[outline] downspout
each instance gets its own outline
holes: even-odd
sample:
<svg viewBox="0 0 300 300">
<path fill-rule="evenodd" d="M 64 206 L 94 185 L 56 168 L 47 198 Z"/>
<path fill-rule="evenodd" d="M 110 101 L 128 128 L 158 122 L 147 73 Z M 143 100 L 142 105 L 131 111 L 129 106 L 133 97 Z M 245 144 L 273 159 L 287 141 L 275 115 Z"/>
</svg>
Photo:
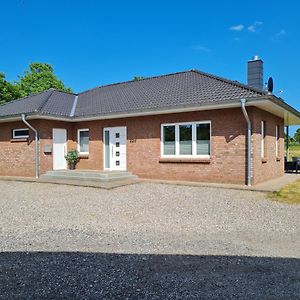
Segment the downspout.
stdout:
<svg viewBox="0 0 300 300">
<path fill-rule="evenodd" d="M 25 123 L 33 132 L 34 130 L 35 136 L 35 177 L 38 178 L 39 178 L 39 135 L 37 130 L 30 124 L 26 121 L 26 117 L 25 114 L 23 114 L 21 115 L 23 123 Z"/>
<path fill-rule="evenodd" d="M 252 166 L 251 157 L 251 122 L 246 109 L 245 107 L 246 101 L 246 99 L 240 99 L 241 105 L 242 110 L 247 123 L 247 185 L 250 186 L 251 186 L 251 164 Z"/>
<path fill-rule="evenodd" d="M 288 163 L 289 159 L 289 126 L 286 126 L 286 160 Z"/>
</svg>

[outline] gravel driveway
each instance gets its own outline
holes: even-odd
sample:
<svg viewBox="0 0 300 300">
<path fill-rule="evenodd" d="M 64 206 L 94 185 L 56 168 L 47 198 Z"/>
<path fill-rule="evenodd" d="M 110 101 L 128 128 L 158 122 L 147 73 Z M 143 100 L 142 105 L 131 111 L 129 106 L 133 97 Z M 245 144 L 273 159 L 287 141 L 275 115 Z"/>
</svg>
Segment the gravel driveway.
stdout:
<svg viewBox="0 0 300 300">
<path fill-rule="evenodd" d="M 0 181 L 0 298 L 64 298 L 77 299 L 98 298 L 119 299 L 229 298 L 297 298 L 300 293 L 300 262 L 299 225 L 300 207 L 268 201 L 265 194 L 256 192 L 144 183 L 108 190 L 57 185 Z"/>
</svg>

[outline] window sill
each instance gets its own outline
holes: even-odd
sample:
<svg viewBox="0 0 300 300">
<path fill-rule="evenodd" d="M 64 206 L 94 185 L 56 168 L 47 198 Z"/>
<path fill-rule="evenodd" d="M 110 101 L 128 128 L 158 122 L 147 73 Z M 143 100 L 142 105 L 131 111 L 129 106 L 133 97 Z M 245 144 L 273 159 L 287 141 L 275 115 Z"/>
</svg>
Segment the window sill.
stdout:
<svg viewBox="0 0 300 300">
<path fill-rule="evenodd" d="M 211 160 L 210 158 L 177 158 L 166 158 L 162 157 L 159 159 L 159 163 L 204 163 L 208 164 L 212 161 Z"/>
<path fill-rule="evenodd" d="M 82 159 L 88 159 L 89 157 L 89 153 L 79 153 L 79 157 Z"/>
<path fill-rule="evenodd" d="M 10 140 L 11 143 L 22 142 L 28 142 L 28 138 L 14 138 Z"/>
<path fill-rule="evenodd" d="M 268 161 L 268 159 L 264 157 L 264 158 L 261 159 L 262 163 L 267 163 Z"/>
</svg>

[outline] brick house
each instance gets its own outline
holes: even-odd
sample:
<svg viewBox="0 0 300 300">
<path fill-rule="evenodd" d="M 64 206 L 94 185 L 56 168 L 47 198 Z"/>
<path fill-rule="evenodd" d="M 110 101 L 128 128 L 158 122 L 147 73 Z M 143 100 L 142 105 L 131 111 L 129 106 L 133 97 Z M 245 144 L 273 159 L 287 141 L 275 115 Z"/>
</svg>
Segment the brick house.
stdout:
<svg viewBox="0 0 300 300">
<path fill-rule="evenodd" d="M 0 106 L 0 176 L 33 176 L 45 173 L 50 170 L 59 170 L 68 168 L 64 156 L 69 149 L 78 149 L 81 157 L 76 169 L 107 171 L 128 170 L 142 178 L 247 184 L 255 184 L 284 175 L 284 126 L 300 124 L 300 113 L 282 100 L 263 90 L 262 83 L 262 60 L 256 59 L 248 62 L 248 85 L 243 84 L 194 70 L 149 78 L 138 81 L 131 81 L 102 86 L 77 94 L 67 93 L 52 89 L 24 98 Z"/>
</svg>

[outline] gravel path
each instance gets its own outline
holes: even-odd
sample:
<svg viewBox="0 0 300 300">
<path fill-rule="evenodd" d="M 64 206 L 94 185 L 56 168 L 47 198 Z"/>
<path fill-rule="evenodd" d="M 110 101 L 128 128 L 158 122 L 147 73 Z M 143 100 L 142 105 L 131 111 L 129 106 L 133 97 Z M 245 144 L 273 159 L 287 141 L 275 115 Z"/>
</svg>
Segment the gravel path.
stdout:
<svg viewBox="0 0 300 300">
<path fill-rule="evenodd" d="M 300 260 L 299 225 L 300 207 L 282 204 L 268 200 L 265 194 L 256 192 L 143 183 L 107 191 L 97 189 L 45 184 L 0 181 L 0 250 L 0 298 L 56 298 L 120 298 L 149 299 L 200 298 L 244 298 L 248 296 L 254 298 L 296 298 L 300 293 Z"/>
</svg>

